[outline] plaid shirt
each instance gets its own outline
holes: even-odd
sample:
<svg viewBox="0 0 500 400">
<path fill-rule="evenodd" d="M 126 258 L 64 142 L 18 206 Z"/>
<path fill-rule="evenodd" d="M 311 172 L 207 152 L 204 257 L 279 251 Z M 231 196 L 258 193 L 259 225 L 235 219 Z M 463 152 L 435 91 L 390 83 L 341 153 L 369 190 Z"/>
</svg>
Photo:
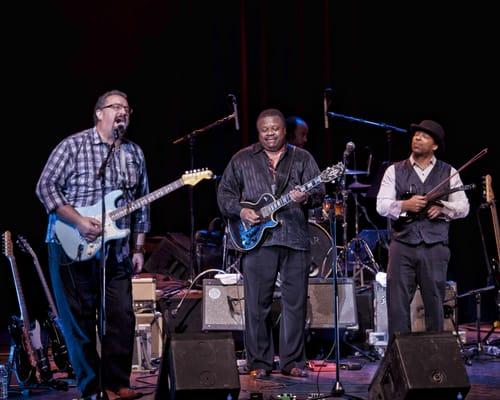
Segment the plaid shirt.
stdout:
<svg viewBox="0 0 500 400">
<path fill-rule="evenodd" d="M 75 207 L 84 207 L 93 205 L 101 200 L 102 192 L 101 181 L 98 175 L 101 167 L 108 153 L 109 146 L 102 140 L 95 127 L 75 134 L 68 137 L 58 144 L 51 154 L 38 181 L 36 189 L 37 195 L 49 214 L 49 221 L 46 242 L 57 242 L 54 230 L 54 224 L 56 220 L 55 209 L 66 204 Z M 117 201 L 117 208 L 149 193 L 149 188 L 144 155 L 139 146 L 124 138 L 119 151 L 113 150 L 105 170 L 104 195 L 119 188 L 124 193 Z M 148 232 L 150 228 L 149 206 L 147 205 L 115 222 L 120 229 L 133 227 L 132 231 L 137 233 Z M 114 241 L 118 261 L 123 261 L 129 254 L 128 238 Z"/>
</svg>

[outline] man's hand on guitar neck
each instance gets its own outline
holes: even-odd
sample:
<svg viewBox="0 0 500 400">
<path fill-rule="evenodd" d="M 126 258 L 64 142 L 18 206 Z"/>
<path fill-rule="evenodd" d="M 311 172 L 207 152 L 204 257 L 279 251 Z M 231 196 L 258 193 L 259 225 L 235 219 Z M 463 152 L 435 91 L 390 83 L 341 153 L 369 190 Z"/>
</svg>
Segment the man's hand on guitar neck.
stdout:
<svg viewBox="0 0 500 400">
<path fill-rule="evenodd" d="M 240 217 L 242 221 L 246 224 L 254 225 L 259 223 L 261 222 L 261 218 L 258 213 L 254 210 L 250 208 L 242 208 L 240 212 Z"/>
<path fill-rule="evenodd" d="M 290 196 L 293 201 L 299 203 L 304 203 L 308 200 L 309 194 L 306 192 L 301 191 L 297 189 L 292 189 L 294 190 L 290 191 Z"/>
</svg>

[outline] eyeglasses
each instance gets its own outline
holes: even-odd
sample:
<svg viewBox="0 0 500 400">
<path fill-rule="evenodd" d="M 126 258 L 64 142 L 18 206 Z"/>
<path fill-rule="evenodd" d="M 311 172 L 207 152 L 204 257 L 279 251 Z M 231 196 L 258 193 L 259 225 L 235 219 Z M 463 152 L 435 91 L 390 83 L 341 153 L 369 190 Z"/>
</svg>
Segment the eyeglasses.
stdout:
<svg viewBox="0 0 500 400">
<path fill-rule="evenodd" d="M 114 110 L 115 111 L 119 111 L 123 109 L 129 115 L 133 113 L 133 109 L 130 107 L 118 103 L 115 103 L 102 107 L 102 109 L 110 108 Z"/>
</svg>

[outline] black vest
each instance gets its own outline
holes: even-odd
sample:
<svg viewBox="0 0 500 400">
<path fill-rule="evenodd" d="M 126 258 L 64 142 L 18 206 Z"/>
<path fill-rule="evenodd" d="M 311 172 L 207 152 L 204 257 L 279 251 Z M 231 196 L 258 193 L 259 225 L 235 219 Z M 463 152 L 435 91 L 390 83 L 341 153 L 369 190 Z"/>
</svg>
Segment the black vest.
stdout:
<svg viewBox="0 0 500 400">
<path fill-rule="evenodd" d="M 401 242 L 412 244 L 418 244 L 422 242 L 429 244 L 448 241 L 449 222 L 441 218 L 430 220 L 425 217 L 425 211 L 420 217 L 414 218 L 410 222 L 400 219 L 392 222 L 392 238 Z M 395 163 L 395 175 L 396 199 L 401 200 L 410 191 L 410 187 L 414 188 L 413 194 L 424 195 L 450 176 L 451 166 L 443 161 L 438 160 L 424 182 L 422 182 L 413 168 L 409 159 Z M 449 181 L 440 187 L 440 191 L 445 191 L 450 189 Z"/>
</svg>

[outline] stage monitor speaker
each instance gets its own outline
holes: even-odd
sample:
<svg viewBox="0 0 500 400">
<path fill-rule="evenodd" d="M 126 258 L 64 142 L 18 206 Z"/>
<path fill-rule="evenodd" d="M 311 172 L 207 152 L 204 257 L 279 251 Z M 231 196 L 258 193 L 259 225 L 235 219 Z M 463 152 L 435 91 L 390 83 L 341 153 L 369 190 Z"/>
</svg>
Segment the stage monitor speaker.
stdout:
<svg viewBox="0 0 500 400">
<path fill-rule="evenodd" d="M 307 309 L 307 316 L 306 327 L 311 328 L 321 329 L 324 328 L 334 328 L 333 296 L 334 294 L 332 278 L 309 278 Z M 339 317 L 338 322 L 340 327 L 351 329 L 358 329 L 358 321 L 355 285 L 354 281 L 350 278 L 338 278 L 338 299 Z"/>
<path fill-rule="evenodd" d="M 470 384 L 456 337 L 448 332 L 441 333 L 410 333 L 402 334 L 398 333 L 394 335 L 369 387 L 368 400 L 415 400 L 419 399 L 434 400 L 456 400 L 459 393 L 465 398 L 470 388 Z"/>
<path fill-rule="evenodd" d="M 221 332 L 210 332 L 208 333 L 192 333 L 176 334 L 167 342 L 160 367 L 159 376 L 155 396 L 155 400 L 189 400 L 196 399 L 213 400 L 226 399 L 230 393 L 233 399 L 238 399 L 240 388 L 239 376 L 235 353 L 234 343 L 231 333 Z"/>
</svg>

